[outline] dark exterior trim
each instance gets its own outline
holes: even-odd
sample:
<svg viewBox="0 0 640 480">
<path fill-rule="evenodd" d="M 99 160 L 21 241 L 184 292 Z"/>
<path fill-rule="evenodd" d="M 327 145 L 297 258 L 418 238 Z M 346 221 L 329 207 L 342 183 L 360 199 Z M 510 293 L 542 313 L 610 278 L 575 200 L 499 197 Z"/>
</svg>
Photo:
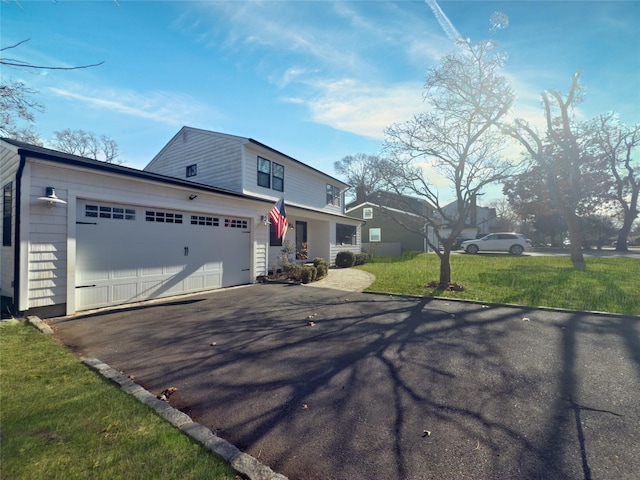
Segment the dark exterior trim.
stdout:
<svg viewBox="0 0 640 480">
<path fill-rule="evenodd" d="M 16 173 L 15 202 L 14 237 L 14 262 L 12 314 L 17 317 L 19 313 L 20 293 L 20 277 L 21 251 L 20 247 L 21 243 L 20 239 L 21 211 L 22 179 L 23 172 L 26 164 L 26 157 L 19 152 L 20 156 L 19 165 Z"/>
<path fill-rule="evenodd" d="M 73 166 L 111 173 L 135 178 L 194 189 L 200 191 L 219 194 L 269 204 L 275 203 L 275 201 L 253 196 L 172 177 L 96 160 L 56 151 L 7 138 L 1 138 L 4 142 L 18 147 L 18 152 L 24 162 L 29 157 L 55 162 L 60 164 Z M 342 218 L 361 221 L 361 219 L 349 217 L 342 214 L 331 213 L 291 204 L 291 207 L 310 212 Z M 254 140 L 248 139 L 254 143 L 286 157 L 296 162 L 300 162 Z M 305 165 L 307 167 L 320 173 L 325 177 L 333 178 L 321 172 Z"/>
</svg>

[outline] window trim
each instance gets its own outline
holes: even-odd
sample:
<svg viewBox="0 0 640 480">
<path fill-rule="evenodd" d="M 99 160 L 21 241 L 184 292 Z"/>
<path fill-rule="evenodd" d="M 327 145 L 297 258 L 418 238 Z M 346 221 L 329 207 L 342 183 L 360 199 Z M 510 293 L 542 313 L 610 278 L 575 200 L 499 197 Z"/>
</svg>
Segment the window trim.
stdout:
<svg viewBox="0 0 640 480">
<path fill-rule="evenodd" d="M 341 193 L 340 188 L 334 185 L 330 184 L 326 184 L 326 201 L 327 205 L 341 206 Z"/>
<path fill-rule="evenodd" d="M 358 229 L 356 225 L 344 224 L 340 223 L 336 223 L 336 228 L 335 241 L 337 246 L 349 245 L 353 246 L 358 245 Z M 344 243 L 343 241 L 339 241 L 339 229 L 343 228 L 348 227 L 349 229 L 353 229 L 353 233 L 351 236 L 351 243 Z M 346 236 L 343 237 L 346 238 Z"/>
<path fill-rule="evenodd" d="M 274 162 L 272 162 L 272 169 L 271 167 L 272 175 L 272 189 L 278 191 L 284 192 L 284 174 L 285 170 L 284 165 Z M 276 175 L 276 170 L 281 170 L 281 175 Z M 277 187 L 277 183 L 281 184 Z M 276 182 L 277 179 L 280 182 Z"/>
<path fill-rule="evenodd" d="M 371 207 L 363 207 L 363 209 L 362 214 L 363 212 L 362 218 L 365 219 L 373 219 L 373 208 Z"/>
<path fill-rule="evenodd" d="M 375 228 L 370 228 L 369 231 L 369 243 L 378 243 L 382 241 L 381 238 L 381 228 L 377 227 Z M 375 231 L 377 235 L 377 239 L 373 239 Z"/>
<path fill-rule="evenodd" d="M 271 161 L 263 157 L 259 156 L 257 158 L 257 185 L 261 187 L 267 188 L 271 188 L 271 174 L 272 170 L 271 165 Z M 261 166 L 268 166 L 268 170 L 261 169 Z"/>
</svg>

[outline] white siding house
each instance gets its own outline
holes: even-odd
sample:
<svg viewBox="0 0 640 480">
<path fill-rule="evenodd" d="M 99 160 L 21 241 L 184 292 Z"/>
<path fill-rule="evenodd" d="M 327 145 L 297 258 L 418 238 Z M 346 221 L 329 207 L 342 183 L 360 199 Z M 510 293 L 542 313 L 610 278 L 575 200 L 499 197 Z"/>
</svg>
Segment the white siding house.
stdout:
<svg viewBox="0 0 640 480">
<path fill-rule="evenodd" d="M 3 242 L 0 252 L 0 295 L 13 311 L 50 316 L 180 294 L 251 283 L 275 266 L 282 247 L 272 245 L 268 213 L 281 194 L 250 183 L 257 180 L 256 156 L 261 155 L 284 166 L 287 193 L 285 200 L 289 222 L 293 227 L 285 238 L 308 246 L 307 258 L 322 257 L 332 261 L 338 251 L 348 249 L 359 252 L 359 221 L 343 215 L 341 205 L 326 205 L 326 184 L 335 184 L 340 191 L 346 186 L 337 180 L 258 143 L 237 137 L 185 128 L 158 154 L 144 171 L 100 162 L 10 140 L 0 139 L 0 186 L 3 190 Z M 347 226 L 355 232 L 353 245 L 341 245 L 335 230 Z M 196 164 L 198 169 L 186 179 L 186 167 Z M 305 190 L 310 200 L 306 201 L 302 194 Z M 310 186 L 323 193 L 312 192 Z"/>
<path fill-rule="evenodd" d="M 311 260 L 316 257 L 328 259 L 332 264 L 338 251 L 347 250 L 360 253 L 360 224 L 344 216 L 344 190 L 349 185 L 253 139 L 187 127 L 183 127 L 146 167 L 145 171 L 187 179 L 210 186 L 228 189 L 238 193 L 264 199 L 274 203 L 284 195 L 290 228 L 285 240 L 292 242 L 295 253 L 291 256 L 298 260 Z M 270 242 L 266 268 L 271 270 L 282 255 L 278 242 Z M 344 238 L 338 238 L 339 224 L 354 227 L 353 244 L 347 244 Z M 267 217 L 270 206 L 262 214 Z"/>
</svg>

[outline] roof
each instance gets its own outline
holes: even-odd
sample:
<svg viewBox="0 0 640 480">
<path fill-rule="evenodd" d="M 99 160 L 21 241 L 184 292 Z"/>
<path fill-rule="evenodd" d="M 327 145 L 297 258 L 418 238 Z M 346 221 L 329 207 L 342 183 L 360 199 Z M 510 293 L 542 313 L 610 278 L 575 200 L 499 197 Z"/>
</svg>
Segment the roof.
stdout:
<svg viewBox="0 0 640 480">
<path fill-rule="evenodd" d="M 365 202 L 357 203 L 353 202 L 346 206 L 346 210 L 349 211 L 358 208 L 366 203 L 371 205 L 383 207 L 406 213 L 417 214 L 427 214 L 427 212 L 435 210 L 433 206 L 426 200 L 405 195 L 401 195 L 393 192 L 381 191 L 376 191 L 366 196 Z"/>
<path fill-rule="evenodd" d="M 0 137 L 1 142 L 17 147 L 17 153 L 22 156 L 32 157 L 57 163 L 67 165 L 124 176 L 176 186 L 186 187 L 195 190 L 272 204 L 273 200 L 253 196 L 229 190 L 168 176 L 124 166 L 70 154 L 12 139 Z M 331 213 L 291 204 L 291 207 L 306 211 L 355 220 L 359 219 Z"/>
<path fill-rule="evenodd" d="M 204 133 L 224 136 L 237 139 L 260 147 L 270 151 L 271 152 L 286 158 L 292 162 L 296 163 L 325 177 L 346 187 L 350 186 L 349 184 L 330 175 L 322 171 L 308 165 L 301 161 L 296 159 L 250 137 L 244 137 L 226 133 L 196 128 L 195 127 L 183 126 L 172 138 L 154 158 L 154 159 L 185 130 L 189 130 Z"/>
</svg>

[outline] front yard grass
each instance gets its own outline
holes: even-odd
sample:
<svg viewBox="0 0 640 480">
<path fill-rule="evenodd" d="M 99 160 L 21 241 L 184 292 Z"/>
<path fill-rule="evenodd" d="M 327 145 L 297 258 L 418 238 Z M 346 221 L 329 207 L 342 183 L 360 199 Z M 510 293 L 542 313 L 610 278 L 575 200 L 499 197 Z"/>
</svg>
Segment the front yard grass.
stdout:
<svg viewBox="0 0 640 480">
<path fill-rule="evenodd" d="M 232 479 L 239 478 L 229 466 L 161 418 L 135 398 L 120 390 L 82 364 L 77 357 L 50 338 L 22 322 L 0 326 L 0 466 L 2 479 L 110 479 L 122 478 L 133 479 L 165 478 L 178 479 Z"/>
<path fill-rule="evenodd" d="M 434 254 L 407 254 L 401 257 L 376 257 L 370 263 L 357 267 L 376 275 L 376 280 L 367 291 L 466 299 L 480 302 L 517 304 L 523 306 L 546 307 L 640 315 L 640 259 L 585 257 L 586 271 L 575 271 L 568 256 L 515 256 L 498 254 L 472 255 L 452 254 L 451 259 L 452 281 L 463 286 L 465 291 L 444 291 L 425 287 L 430 282 L 439 279 L 440 259 Z"/>
</svg>

